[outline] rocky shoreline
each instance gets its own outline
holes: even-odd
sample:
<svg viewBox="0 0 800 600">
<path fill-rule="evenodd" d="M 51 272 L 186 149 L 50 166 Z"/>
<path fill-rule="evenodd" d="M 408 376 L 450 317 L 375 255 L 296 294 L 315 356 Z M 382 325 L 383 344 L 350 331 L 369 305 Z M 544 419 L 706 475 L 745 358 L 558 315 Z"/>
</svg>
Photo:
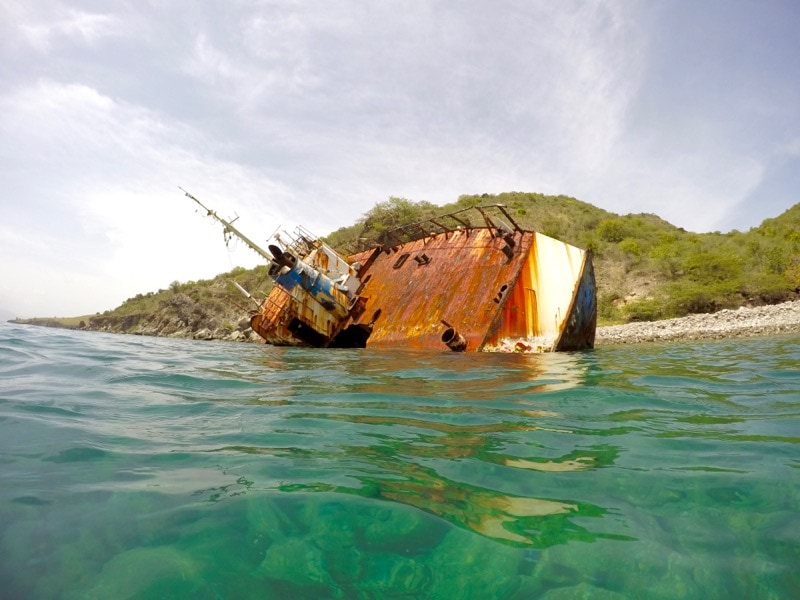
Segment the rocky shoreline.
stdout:
<svg viewBox="0 0 800 600">
<path fill-rule="evenodd" d="M 651 322 L 640 322 L 609 326 L 597 327 L 595 346 L 619 344 L 710 339 L 722 339 L 738 337 L 800 333 L 800 299 L 775 305 L 770 305 L 748 308 L 728 309 L 709 314 L 695 314 L 683 317 Z"/>
</svg>

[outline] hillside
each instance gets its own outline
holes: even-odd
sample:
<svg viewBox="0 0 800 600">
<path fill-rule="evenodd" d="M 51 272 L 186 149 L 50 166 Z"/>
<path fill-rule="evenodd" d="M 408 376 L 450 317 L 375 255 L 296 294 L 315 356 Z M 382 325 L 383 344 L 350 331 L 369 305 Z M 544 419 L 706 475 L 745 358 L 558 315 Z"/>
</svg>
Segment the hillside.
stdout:
<svg viewBox="0 0 800 600">
<path fill-rule="evenodd" d="M 257 297 L 263 298 L 272 286 L 265 265 L 248 270 L 239 267 L 208 280 L 182 282 L 174 281 L 168 289 L 137 295 L 125 301 L 118 307 L 100 314 L 66 318 L 39 318 L 15 320 L 11 322 L 53 327 L 122 333 L 202 339 L 224 339 L 232 341 L 258 341 L 258 336 L 250 330 L 247 312 L 256 306 L 235 289 L 231 282 L 235 281 Z"/>
<path fill-rule="evenodd" d="M 797 298 L 800 285 L 800 204 L 746 232 L 691 233 L 676 227 L 653 214 L 616 215 L 570 197 L 511 192 L 495 195 L 463 195 L 457 202 L 442 206 L 396 198 L 377 204 L 353 225 L 332 232 L 325 240 L 344 254 L 363 249 L 388 229 L 471 206 L 497 203 L 504 204 L 521 227 L 534 230 L 593 251 L 598 290 L 598 308 L 600 325 L 655 320 L 746 306 L 773 304 Z M 241 295 L 229 281 L 234 280 L 262 299 L 271 285 L 264 266 L 249 270 L 238 268 L 209 280 L 172 284 L 169 289 L 135 296 L 117 308 L 98 315 L 65 319 L 29 319 L 25 323 L 152 335 L 240 340 L 253 339 L 245 318 L 252 303 Z"/>
</svg>

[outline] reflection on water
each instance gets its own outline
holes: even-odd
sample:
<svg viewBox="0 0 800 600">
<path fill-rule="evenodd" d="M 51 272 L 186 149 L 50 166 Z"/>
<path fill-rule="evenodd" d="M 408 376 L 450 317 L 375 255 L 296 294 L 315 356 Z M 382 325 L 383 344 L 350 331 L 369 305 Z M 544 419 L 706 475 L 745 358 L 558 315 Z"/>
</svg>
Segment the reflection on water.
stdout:
<svg viewBox="0 0 800 600">
<path fill-rule="evenodd" d="M 457 481 L 440 475 L 434 468 L 421 465 L 407 458 L 415 456 L 440 456 L 433 446 L 421 446 L 421 452 L 415 451 L 414 443 L 403 442 L 390 448 L 385 445 L 367 448 L 360 447 L 344 449 L 344 455 L 361 457 L 372 471 L 379 472 L 380 476 L 353 475 L 362 484 L 358 487 L 317 483 L 281 485 L 281 491 L 319 491 L 345 493 L 403 503 L 423 510 L 455 524 L 499 541 L 540 547 L 552 544 L 555 540 L 542 538 L 539 534 L 545 517 L 557 516 L 554 520 L 562 526 L 550 526 L 569 530 L 585 541 L 595 536 L 581 526 L 562 527 L 565 520 L 572 516 L 601 516 L 605 511 L 601 508 L 590 504 L 505 494 L 497 490 Z M 487 453 L 480 436 L 460 436 L 455 432 L 450 442 L 443 442 L 444 447 L 457 450 L 449 458 L 482 455 L 493 462 L 514 467 L 535 468 L 544 471 L 573 471 L 585 469 L 601 458 L 607 460 L 609 453 L 606 449 L 598 450 L 595 457 L 536 462 L 530 461 L 518 461 Z M 559 539 L 558 544 L 569 541 L 567 537 Z M 477 443 L 476 447 L 469 447 L 470 442 Z"/>
<path fill-rule="evenodd" d="M 527 355 L 476 360 L 468 355 L 444 355 L 448 369 L 429 366 L 426 355 L 341 353 L 339 378 L 329 379 L 309 353 L 278 349 L 262 362 L 282 373 L 283 385 L 257 403 L 290 409 L 280 417 L 295 437 L 329 429 L 333 423 L 345 423 L 343 430 L 358 436 L 362 444 L 350 446 L 344 438 L 339 445 L 326 433 L 327 443 L 317 450 L 255 446 L 227 446 L 213 450 L 290 457 L 295 461 L 347 464 L 349 478 L 360 483 L 348 486 L 321 481 L 282 483 L 277 489 L 288 492 L 337 492 L 402 503 L 425 511 L 455 525 L 504 543 L 542 547 L 556 542 L 540 535 L 543 519 L 561 523 L 573 517 L 599 516 L 606 512 L 599 506 L 567 499 L 513 494 L 441 475 L 431 463 L 446 460 L 473 460 L 507 470 L 510 482 L 519 476 L 514 469 L 574 473 L 612 464 L 617 451 L 609 446 L 591 447 L 553 458 L 527 454 L 523 458 L 502 453 L 504 436 L 540 430 L 569 434 L 569 430 L 548 427 L 548 419 L 562 417 L 556 411 L 531 408 L 529 394 L 550 393 L 571 389 L 584 382 L 592 358 L 587 354 Z M 586 541 L 594 536 L 586 528 L 573 525 L 567 529 Z M 464 396 L 466 403 L 436 402 L 436 398 L 451 398 Z M 310 389 L 316 391 L 327 387 L 332 395 L 303 395 Z M 276 399 L 277 391 L 289 398 Z"/>
<path fill-rule="evenodd" d="M 307 360 L 293 361 L 279 349 L 265 361 L 273 368 L 285 367 L 283 394 L 291 394 L 286 398 L 259 398 L 259 404 L 285 408 L 280 417 L 283 427 L 298 440 L 305 436 L 324 435 L 324 439 L 303 448 L 256 446 L 226 446 L 213 450 L 289 457 L 299 471 L 324 463 L 327 476 L 318 480 L 282 482 L 277 489 L 287 492 L 337 492 L 405 504 L 502 543 L 538 547 L 567 542 L 571 537 L 541 536 L 541 530 L 563 529 L 574 537 L 589 541 L 598 535 L 579 525 L 562 526 L 573 517 L 601 517 L 606 511 L 598 505 L 571 499 L 563 488 L 557 497 L 516 494 L 481 484 L 481 470 L 487 465 L 514 483 L 526 471 L 573 473 L 612 465 L 618 450 L 608 444 L 589 446 L 558 456 L 540 455 L 531 447 L 522 457 L 503 451 L 511 435 L 521 439 L 538 430 L 567 435 L 572 431 L 551 426 L 550 422 L 563 416 L 554 410 L 536 408 L 535 394 L 554 393 L 574 388 L 585 380 L 592 358 L 586 354 L 528 355 L 480 360 L 468 356 L 440 357 L 449 364 L 447 369 L 432 367 L 424 354 L 341 354 L 339 363 L 347 379 L 328 380 L 308 354 L 300 354 Z M 457 477 L 441 474 L 435 465 L 454 461 L 467 467 Z M 344 485 L 329 481 L 344 471 L 358 485 Z M 305 395 L 309 389 L 318 391 L 321 386 L 329 388 L 330 394 Z M 466 401 L 451 401 L 463 396 Z"/>
<path fill-rule="evenodd" d="M 250 373 L 255 381 L 262 380 L 265 374 L 277 376 L 270 383 L 269 397 L 281 396 L 292 397 L 325 388 L 331 393 L 393 393 L 397 391 L 410 391 L 423 398 L 457 398 L 469 401 L 495 399 L 499 395 L 566 390 L 583 384 L 596 361 L 591 353 L 509 354 L 477 354 L 445 353 L 437 354 L 395 351 L 391 353 L 362 350 L 324 351 L 288 348 L 268 348 L 268 354 L 258 360 L 258 368 L 245 368 L 244 374 Z M 331 372 L 331 361 L 335 362 L 335 372 Z"/>
</svg>

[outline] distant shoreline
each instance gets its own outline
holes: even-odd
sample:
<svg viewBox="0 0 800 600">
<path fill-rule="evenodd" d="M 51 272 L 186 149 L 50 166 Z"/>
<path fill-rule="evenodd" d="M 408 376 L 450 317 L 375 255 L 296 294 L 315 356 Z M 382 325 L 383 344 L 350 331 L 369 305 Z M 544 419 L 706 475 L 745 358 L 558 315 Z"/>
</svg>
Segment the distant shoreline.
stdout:
<svg viewBox="0 0 800 600">
<path fill-rule="evenodd" d="M 649 322 L 639 322 L 617 325 L 597 327 L 595 346 L 652 342 L 699 340 L 704 339 L 722 339 L 768 335 L 800 333 L 800 299 L 780 304 L 748 308 L 728 309 L 708 314 L 694 314 L 683 317 Z"/>
</svg>

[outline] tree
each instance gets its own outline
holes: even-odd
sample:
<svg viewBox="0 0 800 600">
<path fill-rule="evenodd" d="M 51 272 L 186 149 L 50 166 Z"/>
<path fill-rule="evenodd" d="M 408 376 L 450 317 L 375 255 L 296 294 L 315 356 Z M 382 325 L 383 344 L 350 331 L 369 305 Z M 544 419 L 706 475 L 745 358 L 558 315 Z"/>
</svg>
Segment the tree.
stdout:
<svg viewBox="0 0 800 600">
<path fill-rule="evenodd" d="M 401 226 L 430 218 L 436 209 L 435 205 L 426 201 L 414 202 L 401 198 L 392 197 L 387 201 L 378 203 L 358 221 L 363 224 L 365 232 L 371 230 L 378 234 Z"/>
</svg>

